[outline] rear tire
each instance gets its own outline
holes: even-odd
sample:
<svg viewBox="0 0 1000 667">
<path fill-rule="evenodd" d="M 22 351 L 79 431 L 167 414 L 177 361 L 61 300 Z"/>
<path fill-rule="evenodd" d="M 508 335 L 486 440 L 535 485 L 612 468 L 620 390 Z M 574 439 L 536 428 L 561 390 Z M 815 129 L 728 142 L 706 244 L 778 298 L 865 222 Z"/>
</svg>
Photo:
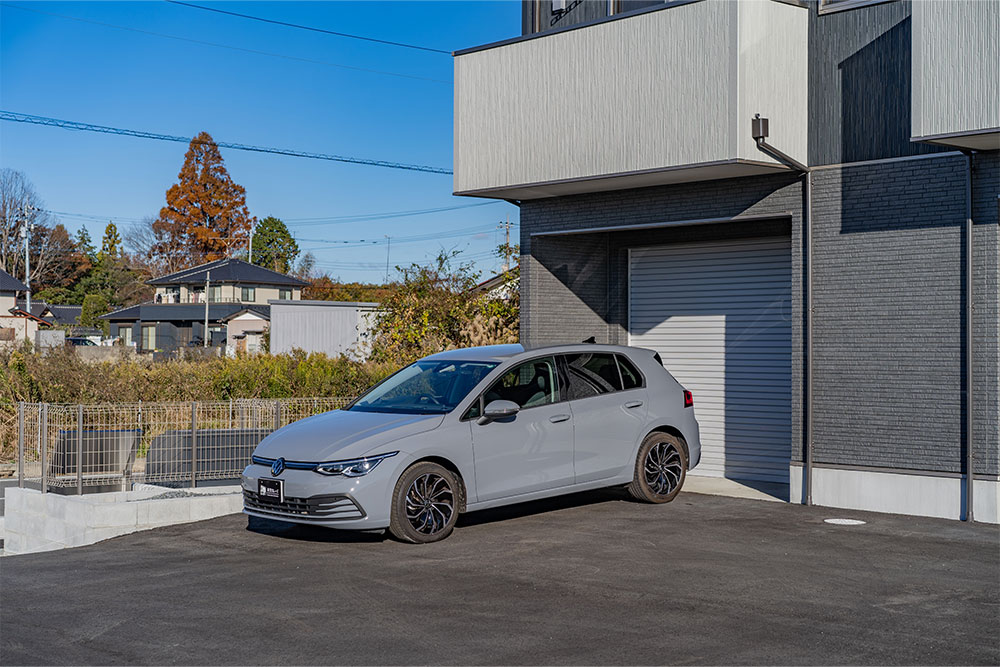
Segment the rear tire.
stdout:
<svg viewBox="0 0 1000 667">
<path fill-rule="evenodd" d="M 647 436 L 640 447 L 635 465 L 633 481 L 627 487 L 631 496 L 637 500 L 652 503 L 666 503 L 674 499 L 681 490 L 686 476 L 687 460 L 684 448 L 679 438 L 666 433 L 654 432 Z"/>
<path fill-rule="evenodd" d="M 430 462 L 419 462 L 406 469 L 397 482 L 393 493 L 389 531 L 398 540 L 411 543 L 429 543 L 439 541 L 450 535 L 458 518 L 460 486 L 453 473 L 438 464 Z"/>
</svg>

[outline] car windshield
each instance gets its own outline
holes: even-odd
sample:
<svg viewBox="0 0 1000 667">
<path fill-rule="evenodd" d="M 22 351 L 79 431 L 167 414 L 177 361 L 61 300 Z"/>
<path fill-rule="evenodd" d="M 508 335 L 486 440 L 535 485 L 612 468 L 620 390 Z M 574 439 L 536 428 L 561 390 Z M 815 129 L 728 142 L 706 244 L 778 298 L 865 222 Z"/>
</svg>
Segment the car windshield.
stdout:
<svg viewBox="0 0 1000 667">
<path fill-rule="evenodd" d="M 422 360 L 408 366 L 375 387 L 355 401 L 348 409 L 352 411 L 379 412 L 410 414 L 442 414 L 452 411 L 489 371 L 498 365 L 494 362 L 464 361 L 438 361 Z"/>
</svg>

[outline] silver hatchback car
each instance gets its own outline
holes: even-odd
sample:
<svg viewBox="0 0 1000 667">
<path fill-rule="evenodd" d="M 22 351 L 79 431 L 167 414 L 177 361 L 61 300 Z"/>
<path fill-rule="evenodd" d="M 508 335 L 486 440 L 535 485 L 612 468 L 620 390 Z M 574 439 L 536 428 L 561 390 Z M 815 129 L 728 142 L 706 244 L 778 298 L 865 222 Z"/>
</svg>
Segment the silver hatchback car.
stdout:
<svg viewBox="0 0 1000 667">
<path fill-rule="evenodd" d="M 687 471 L 700 460 L 700 439 L 691 394 L 678 384 L 651 350 L 609 345 L 577 344 L 531 349 L 508 345 L 451 350 L 426 357 L 388 377 L 345 408 L 297 421 L 272 433 L 259 444 L 242 476 L 245 514 L 335 528 L 359 530 L 388 529 L 397 539 L 417 543 L 433 542 L 449 536 L 460 513 L 602 487 L 625 485 L 634 498 L 653 503 L 670 502 L 680 491 Z"/>
</svg>

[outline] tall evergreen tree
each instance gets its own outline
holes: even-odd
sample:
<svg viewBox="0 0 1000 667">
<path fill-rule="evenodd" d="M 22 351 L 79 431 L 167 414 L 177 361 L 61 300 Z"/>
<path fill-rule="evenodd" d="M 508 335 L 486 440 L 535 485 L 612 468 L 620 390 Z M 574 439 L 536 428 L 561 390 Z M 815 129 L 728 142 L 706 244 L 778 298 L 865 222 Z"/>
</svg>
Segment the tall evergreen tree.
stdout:
<svg viewBox="0 0 1000 667">
<path fill-rule="evenodd" d="M 232 249 L 245 247 L 253 220 L 246 206 L 244 188 L 233 181 L 227 171 L 217 145 L 208 133 L 202 132 L 192 139 L 176 183 L 166 193 L 166 203 L 153 227 L 157 240 L 154 250 L 158 255 L 183 257 L 188 265 L 219 259 L 230 255 Z"/>
<path fill-rule="evenodd" d="M 291 272 L 295 260 L 299 253 L 298 245 L 281 219 L 271 216 L 262 219 L 254 231 L 252 246 L 252 256 L 253 264 L 284 273 Z"/>
</svg>

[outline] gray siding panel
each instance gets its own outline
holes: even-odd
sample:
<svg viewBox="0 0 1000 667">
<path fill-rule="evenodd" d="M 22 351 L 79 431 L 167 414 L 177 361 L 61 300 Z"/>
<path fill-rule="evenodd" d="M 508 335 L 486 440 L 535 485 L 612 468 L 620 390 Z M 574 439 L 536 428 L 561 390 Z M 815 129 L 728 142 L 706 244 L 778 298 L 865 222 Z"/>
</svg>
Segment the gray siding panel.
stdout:
<svg viewBox="0 0 1000 667">
<path fill-rule="evenodd" d="M 362 334 L 368 331 L 367 315 L 372 309 L 346 305 L 335 306 L 283 303 L 271 302 L 270 351 L 275 354 L 291 353 L 295 348 L 309 353 L 318 352 L 333 357 L 361 352 L 357 347 Z"/>
<path fill-rule="evenodd" d="M 913 5 L 913 57 L 912 64 L 913 94 L 912 135 L 918 137 L 1000 128 L 1000 3 L 993 1 L 922 0 Z"/>
</svg>

